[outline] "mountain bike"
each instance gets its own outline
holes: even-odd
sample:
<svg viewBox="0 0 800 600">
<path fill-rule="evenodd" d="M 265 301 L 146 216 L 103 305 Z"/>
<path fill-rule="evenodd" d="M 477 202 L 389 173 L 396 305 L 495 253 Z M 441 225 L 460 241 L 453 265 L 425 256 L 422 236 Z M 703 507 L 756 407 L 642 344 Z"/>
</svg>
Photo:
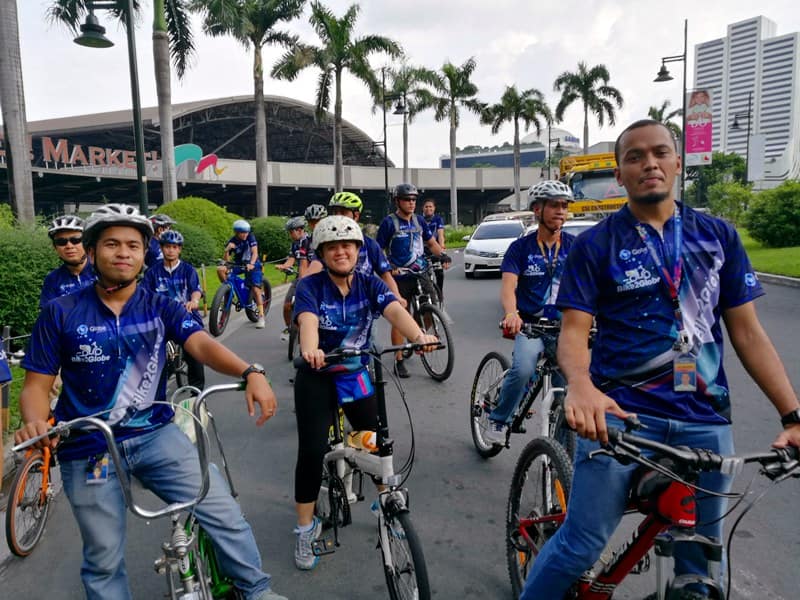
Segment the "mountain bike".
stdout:
<svg viewBox="0 0 800 600">
<path fill-rule="evenodd" d="M 288 361 L 292 361 L 295 357 L 299 355 L 299 328 L 292 318 L 288 327 L 289 331 L 289 336 L 287 348 Z M 298 270 L 291 266 L 290 268 L 283 270 L 284 276 L 284 282 L 288 281 L 289 277 L 298 275 Z M 290 301 L 293 309 L 294 305 L 294 295 L 291 296 Z"/>
<path fill-rule="evenodd" d="M 194 432 L 200 464 L 202 484 L 195 498 L 188 501 L 171 503 L 158 510 L 145 509 L 136 504 L 132 495 L 130 478 L 122 463 L 122 459 L 112 430 L 107 422 L 97 417 L 110 411 L 55 424 L 49 431 L 14 447 L 14 451 L 24 450 L 43 438 L 59 436 L 63 439 L 73 431 L 87 429 L 98 429 L 105 438 L 121 489 L 126 507 L 135 515 L 148 521 L 166 516 L 170 517 L 169 537 L 159 545 L 160 555 L 154 563 L 154 570 L 166 578 L 167 590 L 165 597 L 175 600 L 207 600 L 233 598 L 236 593 L 233 583 L 221 574 L 212 542 L 195 518 L 192 508 L 204 499 L 210 486 L 209 469 L 209 445 L 207 432 L 201 423 L 207 418 L 212 426 L 232 496 L 237 496 L 227 465 L 221 442 L 211 412 L 205 408 L 206 399 L 213 394 L 235 391 L 244 391 L 246 383 L 240 382 L 211 386 L 202 391 L 189 385 L 173 393 L 172 407 L 180 403 L 173 401 L 180 394 L 187 392 L 195 396 L 192 405 Z"/>
<path fill-rule="evenodd" d="M 430 600 L 430 589 L 422 545 L 411 520 L 408 489 L 403 486 L 413 466 L 414 448 L 413 425 L 410 454 L 403 468 L 395 473 L 393 463 L 393 441 L 389 436 L 388 422 L 381 355 L 406 350 L 414 351 L 422 349 L 423 345 L 411 343 L 377 349 L 339 349 L 325 355 L 326 362 L 336 362 L 352 356 L 371 355 L 375 376 L 374 384 L 378 408 L 377 453 L 345 444 L 344 423 L 337 406 L 333 406 L 333 427 L 329 442 L 330 450 L 325 454 L 322 485 L 315 507 L 315 513 L 327 529 L 332 529 L 332 539 L 319 539 L 313 544 L 314 554 L 321 555 L 333 552 L 340 546 L 339 529 L 352 523 L 351 504 L 364 500 L 363 481 L 365 474 L 379 485 L 378 544 L 382 555 L 387 586 L 391 600 Z M 295 367 L 302 368 L 307 365 L 301 356 L 294 360 Z"/>
<path fill-rule="evenodd" d="M 559 373 L 555 352 L 555 342 L 560 330 L 560 321 L 541 319 L 535 323 L 525 323 L 520 333 L 530 338 L 545 338 L 545 350 L 539 357 L 534 375 L 526 386 L 522 398 L 513 414 L 504 445 L 490 443 L 484 439 L 484 433 L 489 425 L 489 416 L 498 404 L 501 389 L 510 364 L 507 358 L 499 352 L 492 351 L 485 355 L 479 364 L 473 383 L 470 399 L 470 426 L 473 442 L 479 455 L 486 459 L 495 456 L 504 448 L 508 448 L 511 434 L 526 433 L 525 421 L 534 415 L 533 402 L 540 397 L 539 410 L 546 416 L 537 435 L 556 438 L 563 446 L 570 457 L 574 455 L 577 434 L 566 426 L 564 411 L 565 388 L 552 386 L 553 375 Z"/>
<path fill-rule="evenodd" d="M 722 541 L 696 534 L 695 498 L 697 475 L 702 471 L 718 471 L 733 475 L 739 473 L 746 463 L 759 463 L 762 474 L 777 483 L 791 477 L 800 477 L 800 452 L 798 448 L 774 449 L 758 453 L 724 456 L 702 449 L 671 446 L 634 435 L 632 431 L 641 427 L 635 418 L 628 418 L 625 430 L 609 428 L 609 444 L 589 455 L 607 454 L 626 464 L 634 461 L 640 465 L 634 477 L 628 511 L 641 513 L 644 517 L 629 540 L 620 548 L 601 559 L 599 573 L 589 569 L 575 583 L 566 597 L 573 599 L 609 600 L 617 587 L 629 573 L 642 573 L 650 569 L 650 548 L 655 550 L 658 600 L 677 598 L 689 585 L 705 584 L 709 598 L 724 599 L 720 565 L 723 555 Z M 550 438 L 536 438 L 528 444 L 518 460 L 512 480 L 507 507 L 506 542 L 508 568 L 515 597 L 519 597 L 526 578 L 544 543 L 554 535 L 565 519 L 572 478 L 572 464 L 561 446 Z M 666 558 L 672 556 L 675 544 L 694 542 L 702 546 L 709 565 L 709 576 L 681 575 L 668 581 Z M 728 535 L 729 548 L 738 523 L 761 495 L 741 512 Z M 730 594 L 731 559 L 729 555 L 727 588 Z M 742 493 L 727 497 L 743 497 Z"/>
<path fill-rule="evenodd" d="M 429 274 L 429 268 L 421 271 L 404 267 L 397 269 L 398 274 L 413 276 L 416 282 L 416 292 L 412 295 L 408 308 L 411 314 L 424 333 L 436 336 L 443 344 L 442 349 L 422 354 L 421 359 L 423 366 L 428 374 L 436 381 L 444 381 L 451 375 L 454 364 L 454 348 L 452 342 L 452 336 L 448 325 L 446 316 L 437 305 L 439 300 Z M 412 355 L 414 351 L 406 351 L 403 355 L 407 358 Z"/>
<path fill-rule="evenodd" d="M 5 527 L 7 544 L 12 553 L 20 557 L 26 557 L 32 552 L 43 535 L 51 504 L 54 500 L 57 492 L 51 481 L 52 472 L 58 469 L 57 457 L 49 448 L 40 449 L 29 449 L 18 468 L 9 492 L 5 520 Z M 54 420 L 51 416 L 49 423 L 54 425 Z"/>
<path fill-rule="evenodd" d="M 211 304 L 209 320 L 209 328 L 211 335 L 220 336 L 227 326 L 232 307 L 238 312 L 244 310 L 247 317 L 251 322 L 257 322 L 259 318 L 258 308 L 253 290 L 247 286 L 245 280 L 247 272 L 246 267 L 238 263 L 228 262 L 220 262 L 229 269 L 227 278 L 217 290 Z M 271 286 L 265 275 L 261 284 L 265 319 L 270 307 L 272 296 Z"/>
</svg>

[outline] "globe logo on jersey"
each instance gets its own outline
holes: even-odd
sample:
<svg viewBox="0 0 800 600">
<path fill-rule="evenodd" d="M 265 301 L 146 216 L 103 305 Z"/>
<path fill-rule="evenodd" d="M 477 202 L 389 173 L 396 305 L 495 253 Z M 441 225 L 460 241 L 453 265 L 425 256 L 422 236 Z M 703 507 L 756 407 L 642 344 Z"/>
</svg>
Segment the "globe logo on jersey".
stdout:
<svg viewBox="0 0 800 600">
<path fill-rule="evenodd" d="M 87 335 L 89 330 L 87 325 L 83 324 L 82 324 L 77 327 L 77 331 L 78 335 L 82 336 L 82 337 Z"/>
<path fill-rule="evenodd" d="M 745 284 L 749 287 L 754 287 L 757 283 L 757 279 L 754 273 L 750 272 L 749 272 L 745 274 Z"/>
<path fill-rule="evenodd" d="M 629 249 L 621 249 L 619 253 L 619 258 L 624 261 L 629 261 L 632 255 Z"/>
</svg>

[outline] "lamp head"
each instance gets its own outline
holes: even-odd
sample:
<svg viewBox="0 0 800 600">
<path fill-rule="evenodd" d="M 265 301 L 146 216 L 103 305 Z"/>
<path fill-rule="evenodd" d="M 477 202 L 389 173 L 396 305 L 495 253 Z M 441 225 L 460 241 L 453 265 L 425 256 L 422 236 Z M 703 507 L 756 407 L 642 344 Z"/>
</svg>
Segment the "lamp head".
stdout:
<svg viewBox="0 0 800 600">
<path fill-rule="evenodd" d="M 408 113 L 405 103 L 402 98 L 397 101 L 393 114 L 398 115 L 404 115 Z"/>
<path fill-rule="evenodd" d="M 673 78 L 670 74 L 669 71 L 664 63 L 662 63 L 661 67 L 658 73 L 656 79 L 655 77 L 654 82 L 664 82 L 673 80 Z"/>
<path fill-rule="evenodd" d="M 101 25 L 91 9 L 86 18 L 85 24 L 80 25 L 81 35 L 73 39 L 75 43 L 82 46 L 94 48 L 109 48 L 115 44 L 104 36 L 106 29 Z"/>
</svg>

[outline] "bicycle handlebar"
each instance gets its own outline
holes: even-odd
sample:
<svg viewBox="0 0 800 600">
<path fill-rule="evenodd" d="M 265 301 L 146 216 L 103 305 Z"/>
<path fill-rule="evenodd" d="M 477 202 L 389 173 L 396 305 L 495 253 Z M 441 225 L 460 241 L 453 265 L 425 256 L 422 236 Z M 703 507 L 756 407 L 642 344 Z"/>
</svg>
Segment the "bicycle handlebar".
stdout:
<svg viewBox="0 0 800 600">
<path fill-rule="evenodd" d="M 72 420 L 58 423 L 45 433 L 29 439 L 11 449 L 16 452 L 26 449 L 44 438 L 68 437 L 72 430 L 99 430 L 104 437 L 122 489 L 125 503 L 132 513 L 144 519 L 153 519 L 179 512 L 188 509 L 202 501 L 208 493 L 210 482 L 208 474 L 208 443 L 201 420 L 201 411 L 207 397 L 216 393 L 232 391 L 243 391 L 246 385 L 244 381 L 234 383 L 220 384 L 208 387 L 193 400 L 192 409 L 202 481 L 200 489 L 196 497 L 188 501 L 171 503 L 159 510 L 148 510 L 137 505 L 133 500 L 129 475 L 124 468 L 113 431 L 109 424 L 95 415 L 77 418 Z"/>
<path fill-rule="evenodd" d="M 387 346 L 379 349 L 374 347 L 366 349 L 348 348 L 337 348 L 330 352 L 325 354 L 325 362 L 339 362 L 347 358 L 355 357 L 365 355 L 369 355 L 376 358 L 384 354 L 402 351 L 413 351 L 422 350 L 424 347 L 435 346 L 435 349 L 445 349 L 446 345 L 441 342 L 434 344 L 407 343 L 398 345 Z M 301 368 L 308 365 L 307 361 L 301 356 L 298 356 L 293 359 L 293 364 L 295 368 Z"/>
</svg>

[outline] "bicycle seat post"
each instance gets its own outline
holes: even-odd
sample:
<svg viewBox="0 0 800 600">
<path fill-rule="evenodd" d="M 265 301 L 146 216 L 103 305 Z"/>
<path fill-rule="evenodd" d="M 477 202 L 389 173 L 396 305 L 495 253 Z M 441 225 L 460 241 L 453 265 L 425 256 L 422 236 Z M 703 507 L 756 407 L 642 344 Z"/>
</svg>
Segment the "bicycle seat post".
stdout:
<svg viewBox="0 0 800 600">
<path fill-rule="evenodd" d="M 371 358 L 375 374 L 375 382 L 374 382 L 378 414 L 377 443 L 379 451 L 379 456 L 383 457 L 392 455 L 393 447 L 393 440 L 389 439 L 388 420 L 385 395 L 385 390 L 386 382 L 383 375 L 383 365 L 380 359 L 380 355 L 372 355 Z"/>
</svg>

